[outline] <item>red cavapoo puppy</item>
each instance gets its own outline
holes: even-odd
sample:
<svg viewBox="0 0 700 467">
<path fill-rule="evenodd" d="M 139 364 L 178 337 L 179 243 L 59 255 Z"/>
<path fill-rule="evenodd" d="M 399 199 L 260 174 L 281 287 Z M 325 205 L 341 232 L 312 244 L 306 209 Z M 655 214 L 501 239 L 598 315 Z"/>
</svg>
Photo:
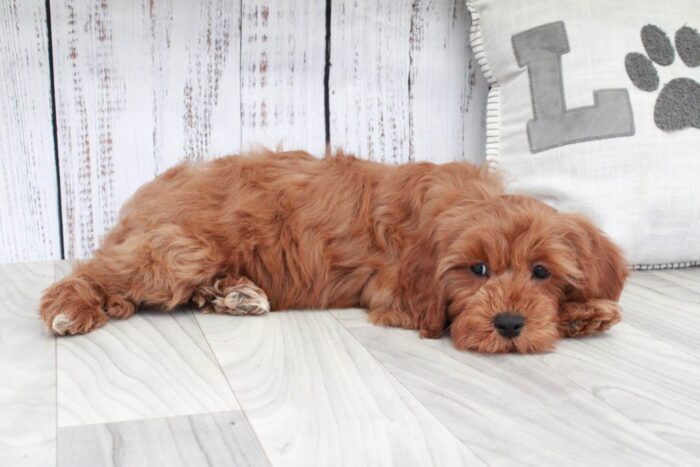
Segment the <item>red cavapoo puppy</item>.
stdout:
<svg viewBox="0 0 700 467">
<path fill-rule="evenodd" d="M 505 195 L 499 177 L 488 170 L 464 163 L 385 165 L 338 154 L 320 160 L 304 152 L 259 152 L 201 163 L 177 165 L 140 189 L 123 207 L 119 220 L 93 258 L 77 265 L 72 274 L 48 288 L 41 301 L 40 312 L 48 328 L 58 334 L 86 333 L 104 324 L 110 318 L 127 318 L 140 306 L 171 310 L 186 303 L 212 313 L 257 314 L 273 309 L 365 307 L 374 324 L 419 329 L 422 337 L 440 337 L 448 328 L 457 348 L 491 352 L 536 352 L 552 349 L 559 337 L 595 334 L 621 320 L 617 302 L 628 272 L 620 250 L 583 216 L 561 213 L 530 197 Z"/>
</svg>

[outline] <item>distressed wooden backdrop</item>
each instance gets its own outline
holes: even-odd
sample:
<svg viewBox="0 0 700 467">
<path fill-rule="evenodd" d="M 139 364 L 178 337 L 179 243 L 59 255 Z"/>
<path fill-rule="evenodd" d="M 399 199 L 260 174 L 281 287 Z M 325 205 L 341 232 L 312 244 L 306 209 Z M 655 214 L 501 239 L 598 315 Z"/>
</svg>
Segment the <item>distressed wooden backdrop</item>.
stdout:
<svg viewBox="0 0 700 467">
<path fill-rule="evenodd" d="M 468 16 L 463 0 L 210 0 L 1 0 L 0 5 L 0 231 L 0 262 L 87 257 L 116 218 L 119 206 L 143 183 L 182 159 L 197 160 L 232 153 L 260 144 L 305 149 L 321 156 L 326 145 L 341 146 L 364 158 L 390 163 L 423 160 L 439 162 L 462 160 L 481 162 L 484 143 L 483 116 L 486 86 L 472 58 L 468 42 Z"/>
</svg>

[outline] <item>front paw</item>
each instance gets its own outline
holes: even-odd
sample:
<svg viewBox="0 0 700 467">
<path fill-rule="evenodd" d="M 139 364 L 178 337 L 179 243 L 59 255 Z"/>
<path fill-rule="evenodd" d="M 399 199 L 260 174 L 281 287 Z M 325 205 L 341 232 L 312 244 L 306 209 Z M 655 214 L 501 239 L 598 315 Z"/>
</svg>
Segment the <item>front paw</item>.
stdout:
<svg viewBox="0 0 700 467">
<path fill-rule="evenodd" d="M 621 317 L 620 308 L 617 302 L 606 300 L 591 300 L 583 303 L 573 302 L 569 302 L 562 305 L 559 318 L 559 331 L 562 337 L 581 337 L 598 334 L 607 330 L 614 325 L 621 321 Z"/>
<path fill-rule="evenodd" d="M 55 284 L 45 291 L 40 302 L 40 313 L 48 332 L 58 335 L 87 333 L 101 326 L 107 321 L 108 317 L 103 310 L 101 295 L 83 279 L 75 277 L 69 277 Z"/>
</svg>

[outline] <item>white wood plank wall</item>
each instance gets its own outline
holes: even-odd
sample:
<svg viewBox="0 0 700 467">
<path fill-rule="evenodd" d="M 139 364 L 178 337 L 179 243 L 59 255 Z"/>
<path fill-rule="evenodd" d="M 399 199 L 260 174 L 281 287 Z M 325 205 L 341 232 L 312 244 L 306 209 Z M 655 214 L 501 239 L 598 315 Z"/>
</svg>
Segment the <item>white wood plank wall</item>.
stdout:
<svg viewBox="0 0 700 467">
<path fill-rule="evenodd" d="M 52 124 L 51 85 L 48 46 L 48 33 L 44 0 L 3 0 L 0 5 L 0 262 L 27 260 L 54 259 L 61 258 L 57 182 Z"/>
<path fill-rule="evenodd" d="M 464 0 L 415 0 L 411 23 L 409 100 L 410 104 L 409 127 L 409 159 L 436 162 L 446 162 L 464 160 L 479 163 L 483 162 L 485 143 L 485 123 L 484 119 L 485 101 L 488 85 L 482 75 L 476 60 L 472 58 L 469 43 L 469 17 Z"/>
<path fill-rule="evenodd" d="M 181 159 L 199 159 L 237 151 L 240 147 L 240 2 L 231 0 L 192 2 L 185 0 L 146 1 L 138 0 L 108 0 L 92 1 L 52 0 L 51 7 L 59 159 L 60 165 L 64 245 L 66 258 L 87 257 L 98 245 L 101 237 L 115 221 L 119 207 L 139 186 Z"/>
<path fill-rule="evenodd" d="M 323 154 L 325 147 L 324 91 L 325 41 L 325 1 L 273 0 L 245 0 L 243 6 L 241 53 L 241 100 L 242 140 L 246 149 L 256 144 L 262 144 L 275 149 L 278 145 L 291 149 L 300 148 L 316 154 Z"/>
<path fill-rule="evenodd" d="M 287 0 L 213 0 L 205 3 L 182 0 L 7 0 L 0 5 L 0 22 L 4 31 L 0 43 L 0 262 L 89 257 L 115 220 L 120 205 L 142 184 L 182 159 L 198 160 L 233 153 L 263 144 L 270 147 L 301 148 L 322 156 L 327 144 L 354 152 L 360 157 L 390 163 L 424 160 L 439 162 L 458 160 L 482 162 L 484 141 L 483 113 L 487 88 L 471 56 L 468 41 L 468 16 L 462 0 L 345 0 L 309 1 Z"/>
<path fill-rule="evenodd" d="M 366 158 L 387 163 L 399 163 L 408 161 L 409 151 L 409 97 L 410 43 L 412 3 L 407 1 L 383 0 L 360 2 L 353 0 L 337 0 L 331 4 L 331 44 L 329 85 L 330 99 L 330 144 L 343 147 Z"/>
</svg>

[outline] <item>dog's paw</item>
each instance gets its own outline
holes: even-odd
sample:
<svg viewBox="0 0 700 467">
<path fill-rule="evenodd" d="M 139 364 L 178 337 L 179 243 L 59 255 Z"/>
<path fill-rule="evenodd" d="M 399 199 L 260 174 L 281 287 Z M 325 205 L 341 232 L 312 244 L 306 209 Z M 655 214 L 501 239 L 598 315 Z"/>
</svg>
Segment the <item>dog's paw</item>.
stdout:
<svg viewBox="0 0 700 467">
<path fill-rule="evenodd" d="M 58 335 L 70 335 L 87 333 L 100 327 L 105 324 L 108 319 L 105 314 L 100 311 L 94 311 L 86 312 L 82 309 L 80 312 L 74 313 L 69 312 L 65 313 L 58 312 L 51 320 L 50 329 L 47 322 L 47 330 L 52 333 Z"/>
<path fill-rule="evenodd" d="M 136 305 L 131 301 L 117 295 L 107 297 L 105 305 L 105 311 L 108 316 L 112 318 L 125 319 L 133 315 L 136 310 Z"/>
<path fill-rule="evenodd" d="M 559 330 L 562 337 L 582 337 L 602 333 L 621 321 L 621 316 L 619 305 L 615 302 L 607 300 L 593 300 L 583 303 L 576 303 L 572 302 L 564 304 L 560 313 Z"/>
<path fill-rule="evenodd" d="M 89 285 L 83 280 L 74 278 L 68 278 L 50 287 L 44 294 L 40 304 L 40 314 L 45 324 L 47 332 L 59 335 L 87 333 L 103 325 L 108 320 L 108 316 L 103 312 L 99 295 L 91 289 Z"/>
<path fill-rule="evenodd" d="M 63 313 L 59 313 L 52 319 L 51 324 L 51 331 L 58 335 L 63 335 L 67 333 L 70 329 L 71 325 L 71 320 L 67 315 Z"/>
<path fill-rule="evenodd" d="M 255 315 L 263 314 L 270 311 L 270 306 L 267 298 L 264 293 L 249 290 L 247 287 L 242 287 L 242 290 L 232 290 L 224 297 L 218 297 L 213 300 L 212 304 L 217 313 L 226 313 L 236 315 L 250 314 Z"/>
<path fill-rule="evenodd" d="M 84 334 L 99 328 L 107 322 L 108 316 L 102 311 L 100 307 L 90 307 L 86 305 L 71 304 L 63 307 L 59 304 L 48 304 L 43 306 L 41 311 L 47 332 L 60 336 L 67 335 Z"/>
<path fill-rule="evenodd" d="M 230 284 L 223 280 L 217 280 L 213 286 L 200 288 L 193 296 L 192 302 L 205 313 L 210 313 L 240 315 L 250 314 L 253 315 L 258 315 L 266 313 L 270 311 L 270 305 L 267 296 L 263 290 L 248 279 L 243 278 L 237 280 Z"/>
</svg>

